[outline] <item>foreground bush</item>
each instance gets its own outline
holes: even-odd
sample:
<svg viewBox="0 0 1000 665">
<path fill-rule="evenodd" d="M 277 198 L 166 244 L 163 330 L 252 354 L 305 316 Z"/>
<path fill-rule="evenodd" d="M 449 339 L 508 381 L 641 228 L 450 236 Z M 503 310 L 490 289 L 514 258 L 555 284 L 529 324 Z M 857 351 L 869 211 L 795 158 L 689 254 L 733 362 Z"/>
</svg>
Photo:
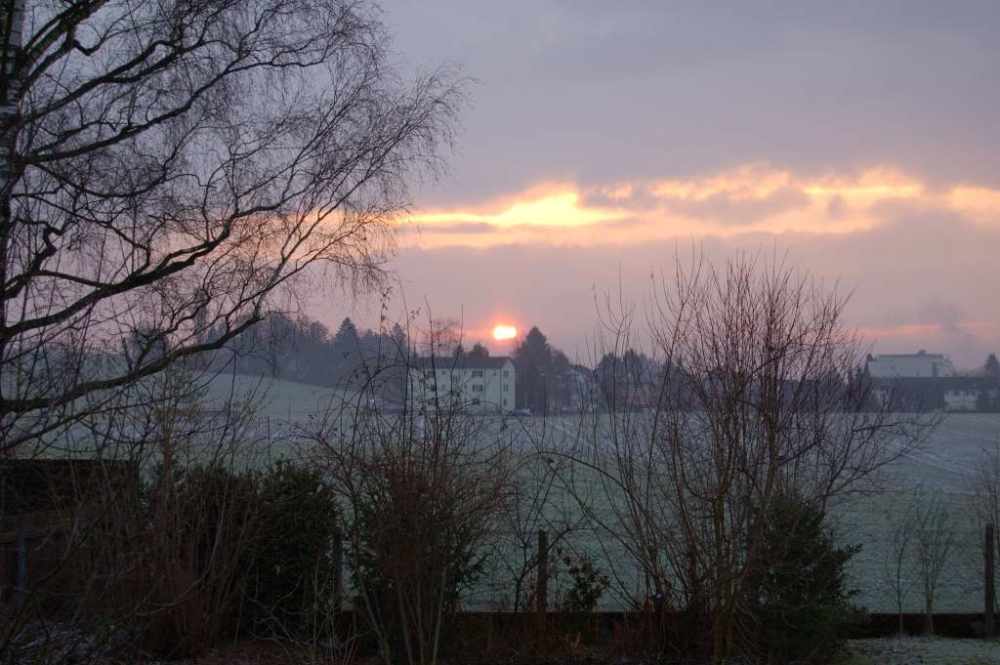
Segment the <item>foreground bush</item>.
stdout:
<svg viewBox="0 0 1000 665">
<path fill-rule="evenodd" d="M 240 608 L 246 585 L 247 558 L 258 535 L 258 477 L 248 473 L 236 473 L 221 466 L 186 468 L 158 475 L 151 487 L 149 528 L 138 545 L 143 551 L 144 565 L 139 573 L 147 590 L 135 611 L 136 617 L 146 617 L 143 628 L 145 647 L 155 652 L 172 656 L 197 655 L 227 639 L 234 639 L 240 633 Z"/>
<path fill-rule="evenodd" d="M 749 581 L 750 597 L 748 601 L 749 623 L 758 644 L 749 644 L 750 648 L 766 654 L 767 662 L 825 663 L 831 660 L 843 645 L 844 628 L 857 614 L 849 602 L 854 593 L 846 588 L 845 565 L 860 550 L 860 546 L 839 547 L 825 524 L 825 511 L 793 495 L 780 495 L 760 515 L 760 547 L 756 557 L 758 562 Z"/>
<path fill-rule="evenodd" d="M 444 410 L 412 412 L 388 417 L 349 415 L 351 428 L 336 427 L 340 418 L 329 418 L 330 425 L 316 434 L 315 442 L 327 474 L 333 479 L 344 510 L 345 542 L 357 595 L 353 607 L 363 617 L 368 634 L 385 664 L 433 665 L 439 661 L 446 645 L 454 645 L 452 632 L 461 594 L 481 573 L 486 545 L 493 536 L 498 509 L 506 499 L 511 466 L 504 437 L 487 429 L 488 421 Z"/>
<path fill-rule="evenodd" d="M 282 462 L 263 472 L 236 472 L 220 466 L 192 467 L 156 475 L 148 490 L 146 528 L 132 546 L 141 553 L 142 564 L 128 585 L 143 590 L 128 608 L 120 607 L 134 621 L 141 617 L 143 645 L 153 652 L 176 657 L 198 655 L 211 648 L 243 636 L 264 636 L 296 639 L 314 637 L 332 615 L 333 581 L 333 540 L 336 512 L 332 493 L 318 472 Z"/>
<path fill-rule="evenodd" d="M 454 615 L 458 607 L 459 593 L 477 580 L 484 560 L 477 552 L 481 541 L 483 524 L 480 517 L 467 515 L 468 501 L 479 493 L 474 483 L 420 455 L 413 455 L 380 464 L 381 474 L 370 478 L 370 491 L 357 502 L 351 532 L 353 536 L 352 556 L 356 582 L 373 628 L 379 634 L 383 658 L 389 660 L 405 657 L 409 663 L 436 663 L 446 622 L 441 619 Z"/>
<path fill-rule="evenodd" d="M 252 561 L 248 567 L 246 586 L 247 608 L 246 627 L 256 635 L 299 638 L 320 635 L 328 631 L 334 610 L 335 558 L 333 547 L 337 528 L 337 512 L 334 492 L 318 471 L 280 462 L 258 479 L 257 493 L 259 509 L 256 520 L 258 532 L 248 556 Z"/>
</svg>

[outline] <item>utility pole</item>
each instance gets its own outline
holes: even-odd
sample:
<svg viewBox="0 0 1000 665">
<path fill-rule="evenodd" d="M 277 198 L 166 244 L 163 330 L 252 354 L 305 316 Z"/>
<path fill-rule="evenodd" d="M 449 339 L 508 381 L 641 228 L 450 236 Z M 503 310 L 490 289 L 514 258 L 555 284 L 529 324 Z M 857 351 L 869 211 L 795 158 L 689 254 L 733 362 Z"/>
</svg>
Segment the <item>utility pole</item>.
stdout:
<svg viewBox="0 0 1000 665">
<path fill-rule="evenodd" d="M 548 558 L 549 551 L 548 538 L 548 533 L 544 530 L 540 530 L 538 536 L 537 573 L 536 600 L 536 610 L 538 614 L 540 622 L 544 625 L 544 618 L 547 610 L 549 565 Z"/>
<path fill-rule="evenodd" d="M 995 549 L 996 539 L 994 534 L 995 524 L 987 524 L 985 530 L 984 582 L 985 590 L 984 625 L 985 638 L 991 638 L 996 634 L 995 615 L 995 605 L 996 601 L 995 594 Z"/>
</svg>

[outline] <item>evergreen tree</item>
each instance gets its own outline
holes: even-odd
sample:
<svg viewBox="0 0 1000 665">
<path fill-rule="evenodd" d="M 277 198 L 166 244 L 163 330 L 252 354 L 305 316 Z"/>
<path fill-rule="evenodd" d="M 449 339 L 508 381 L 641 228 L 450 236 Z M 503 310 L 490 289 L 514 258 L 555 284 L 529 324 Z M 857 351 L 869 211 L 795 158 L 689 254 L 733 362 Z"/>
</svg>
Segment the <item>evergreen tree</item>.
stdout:
<svg viewBox="0 0 1000 665">
<path fill-rule="evenodd" d="M 1000 380 L 1000 363 L 995 353 L 990 353 L 984 365 L 984 375 L 995 380 Z"/>
<path fill-rule="evenodd" d="M 349 353 L 353 353 L 357 350 L 359 341 L 359 334 L 356 326 L 348 316 L 342 322 L 334 338 L 334 347 L 338 350 L 342 350 Z"/>
<path fill-rule="evenodd" d="M 597 365 L 594 371 L 595 380 L 597 385 L 603 408 L 612 409 L 619 401 L 618 391 L 619 383 L 617 376 L 619 360 L 615 354 L 611 353 L 605 353 Z"/>
<path fill-rule="evenodd" d="M 528 408 L 537 413 L 547 412 L 549 401 L 547 382 L 551 379 L 552 365 L 552 351 L 544 334 L 536 327 L 532 327 L 526 336 L 513 352 L 516 369 L 516 392 L 519 406 Z"/>
<path fill-rule="evenodd" d="M 360 339 L 357 328 L 349 317 L 343 320 L 333 340 L 333 352 L 334 360 L 330 370 L 338 382 L 343 382 L 349 380 L 357 367 L 360 359 Z"/>
<path fill-rule="evenodd" d="M 405 360 L 409 355 L 409 340 L 407 334 L 399 323 L 395 323 L 389 333 L 390 341 L 395 350 L 397 360 Z"/>
<path fill-rule="evenodd" d="M 852 619 L 850 599 L 856 592 L 848 588 L 846 568 L 848 561 L 860 551 L 860 545 L 839 545 L 827 525 L 825 510 L 792 493 L 778 496 L 770 505 L 759 509 L 754 561 L 747 583 L 748 596 L 745 608 L 761 628 L 757 636 L 770 662 L 827 662 L 830 655 L 836 653 L 843 640 L 843 629 Z"/>
</svg>

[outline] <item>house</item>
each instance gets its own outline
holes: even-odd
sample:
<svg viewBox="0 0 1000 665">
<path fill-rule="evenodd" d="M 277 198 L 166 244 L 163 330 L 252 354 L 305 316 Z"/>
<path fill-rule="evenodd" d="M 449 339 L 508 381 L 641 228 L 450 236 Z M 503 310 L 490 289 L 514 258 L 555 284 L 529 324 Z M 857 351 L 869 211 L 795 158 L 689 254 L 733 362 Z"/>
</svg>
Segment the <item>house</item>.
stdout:
<svg viewBox="0 0 1000 665">
<path fill-rule="evenodd" d="M 946 376 L 944 377 L 910 377 L 873 379 L 876 389 L 875 393 L 881 404 L 898 411 L 915 411 L 942 410 L 952 412 L 983 411 L 995 411 L 1000 409 L 1000 385 L 996 380 L 987 377 L 965 376 Z"/>
<path fill-rule="evenodd" d="M 923 349 L 914 354 L 882 354 L 868 357 L 867 372 L 874 379 L 938 378 L 955 376 L 956 372 L 949 358 L 942 354 L 927 353 Z"/>
<path fill-rule="evenodd" d="M 948 411 L 996 411 L 1000 403 L 1000 386 L 995 379 L 987 377 L 954 377 L 944 381 L 943 390 L 944 409 Z"/>
<path fill-rule="evenodd" d="M 481 357 L 462 354 L 454 357 L 440 357 L 418 358 L 413 361 L 409 369 L 409 393 L 415 404 L 432 409 L 456 409 L 478 413 L 505 413 L 514 410 L 516 402 L 516 371 L 512 360 L 508 357 Z"/>
</svg>

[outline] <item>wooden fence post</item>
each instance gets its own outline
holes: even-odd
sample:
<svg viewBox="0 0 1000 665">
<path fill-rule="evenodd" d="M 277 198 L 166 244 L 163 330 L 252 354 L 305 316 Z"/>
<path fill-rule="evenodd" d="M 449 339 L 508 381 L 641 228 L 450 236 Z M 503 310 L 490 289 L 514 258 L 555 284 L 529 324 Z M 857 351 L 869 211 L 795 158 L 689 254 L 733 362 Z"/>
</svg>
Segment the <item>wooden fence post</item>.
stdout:
<svg viewBox="0 0 1000 665">
<path fill-rule="evenodd" d="M 22 608 L 27 597 L 28 579 L 28 552 L 26 528 L 22 525 L 17 525 L 15 540 L 16 554 L 16 565 L 14 593 L 14 603 L 16 608 Z"/>
<path fill-rule="evenodd" d="M 342 608 L 343 584 L 343 541 L 340 529 L 337 527 L 334 532 L 333 541 L 333 592 L 334 612 L 339 613 Z"/>
<path fill-rule="evenodd" d="M 995 547 L 996 539 L 994 533 L 995 525 L 987 524 L 985 529 L 984 586 L 985 596 L 984 619 L 984 633 L 987 638 L 991 638 L 996 634 L 995 619 Z"/>
<path fill-rule="evenodd" d="M 538 534 L 538 568 L 536 594 L 536 608 L 540 616 L 543 617 L 547 610 L 548 582 L 549 569 L 548 564 L 548 539 L 546 530 L 540 530 Z"/>
</svg>

